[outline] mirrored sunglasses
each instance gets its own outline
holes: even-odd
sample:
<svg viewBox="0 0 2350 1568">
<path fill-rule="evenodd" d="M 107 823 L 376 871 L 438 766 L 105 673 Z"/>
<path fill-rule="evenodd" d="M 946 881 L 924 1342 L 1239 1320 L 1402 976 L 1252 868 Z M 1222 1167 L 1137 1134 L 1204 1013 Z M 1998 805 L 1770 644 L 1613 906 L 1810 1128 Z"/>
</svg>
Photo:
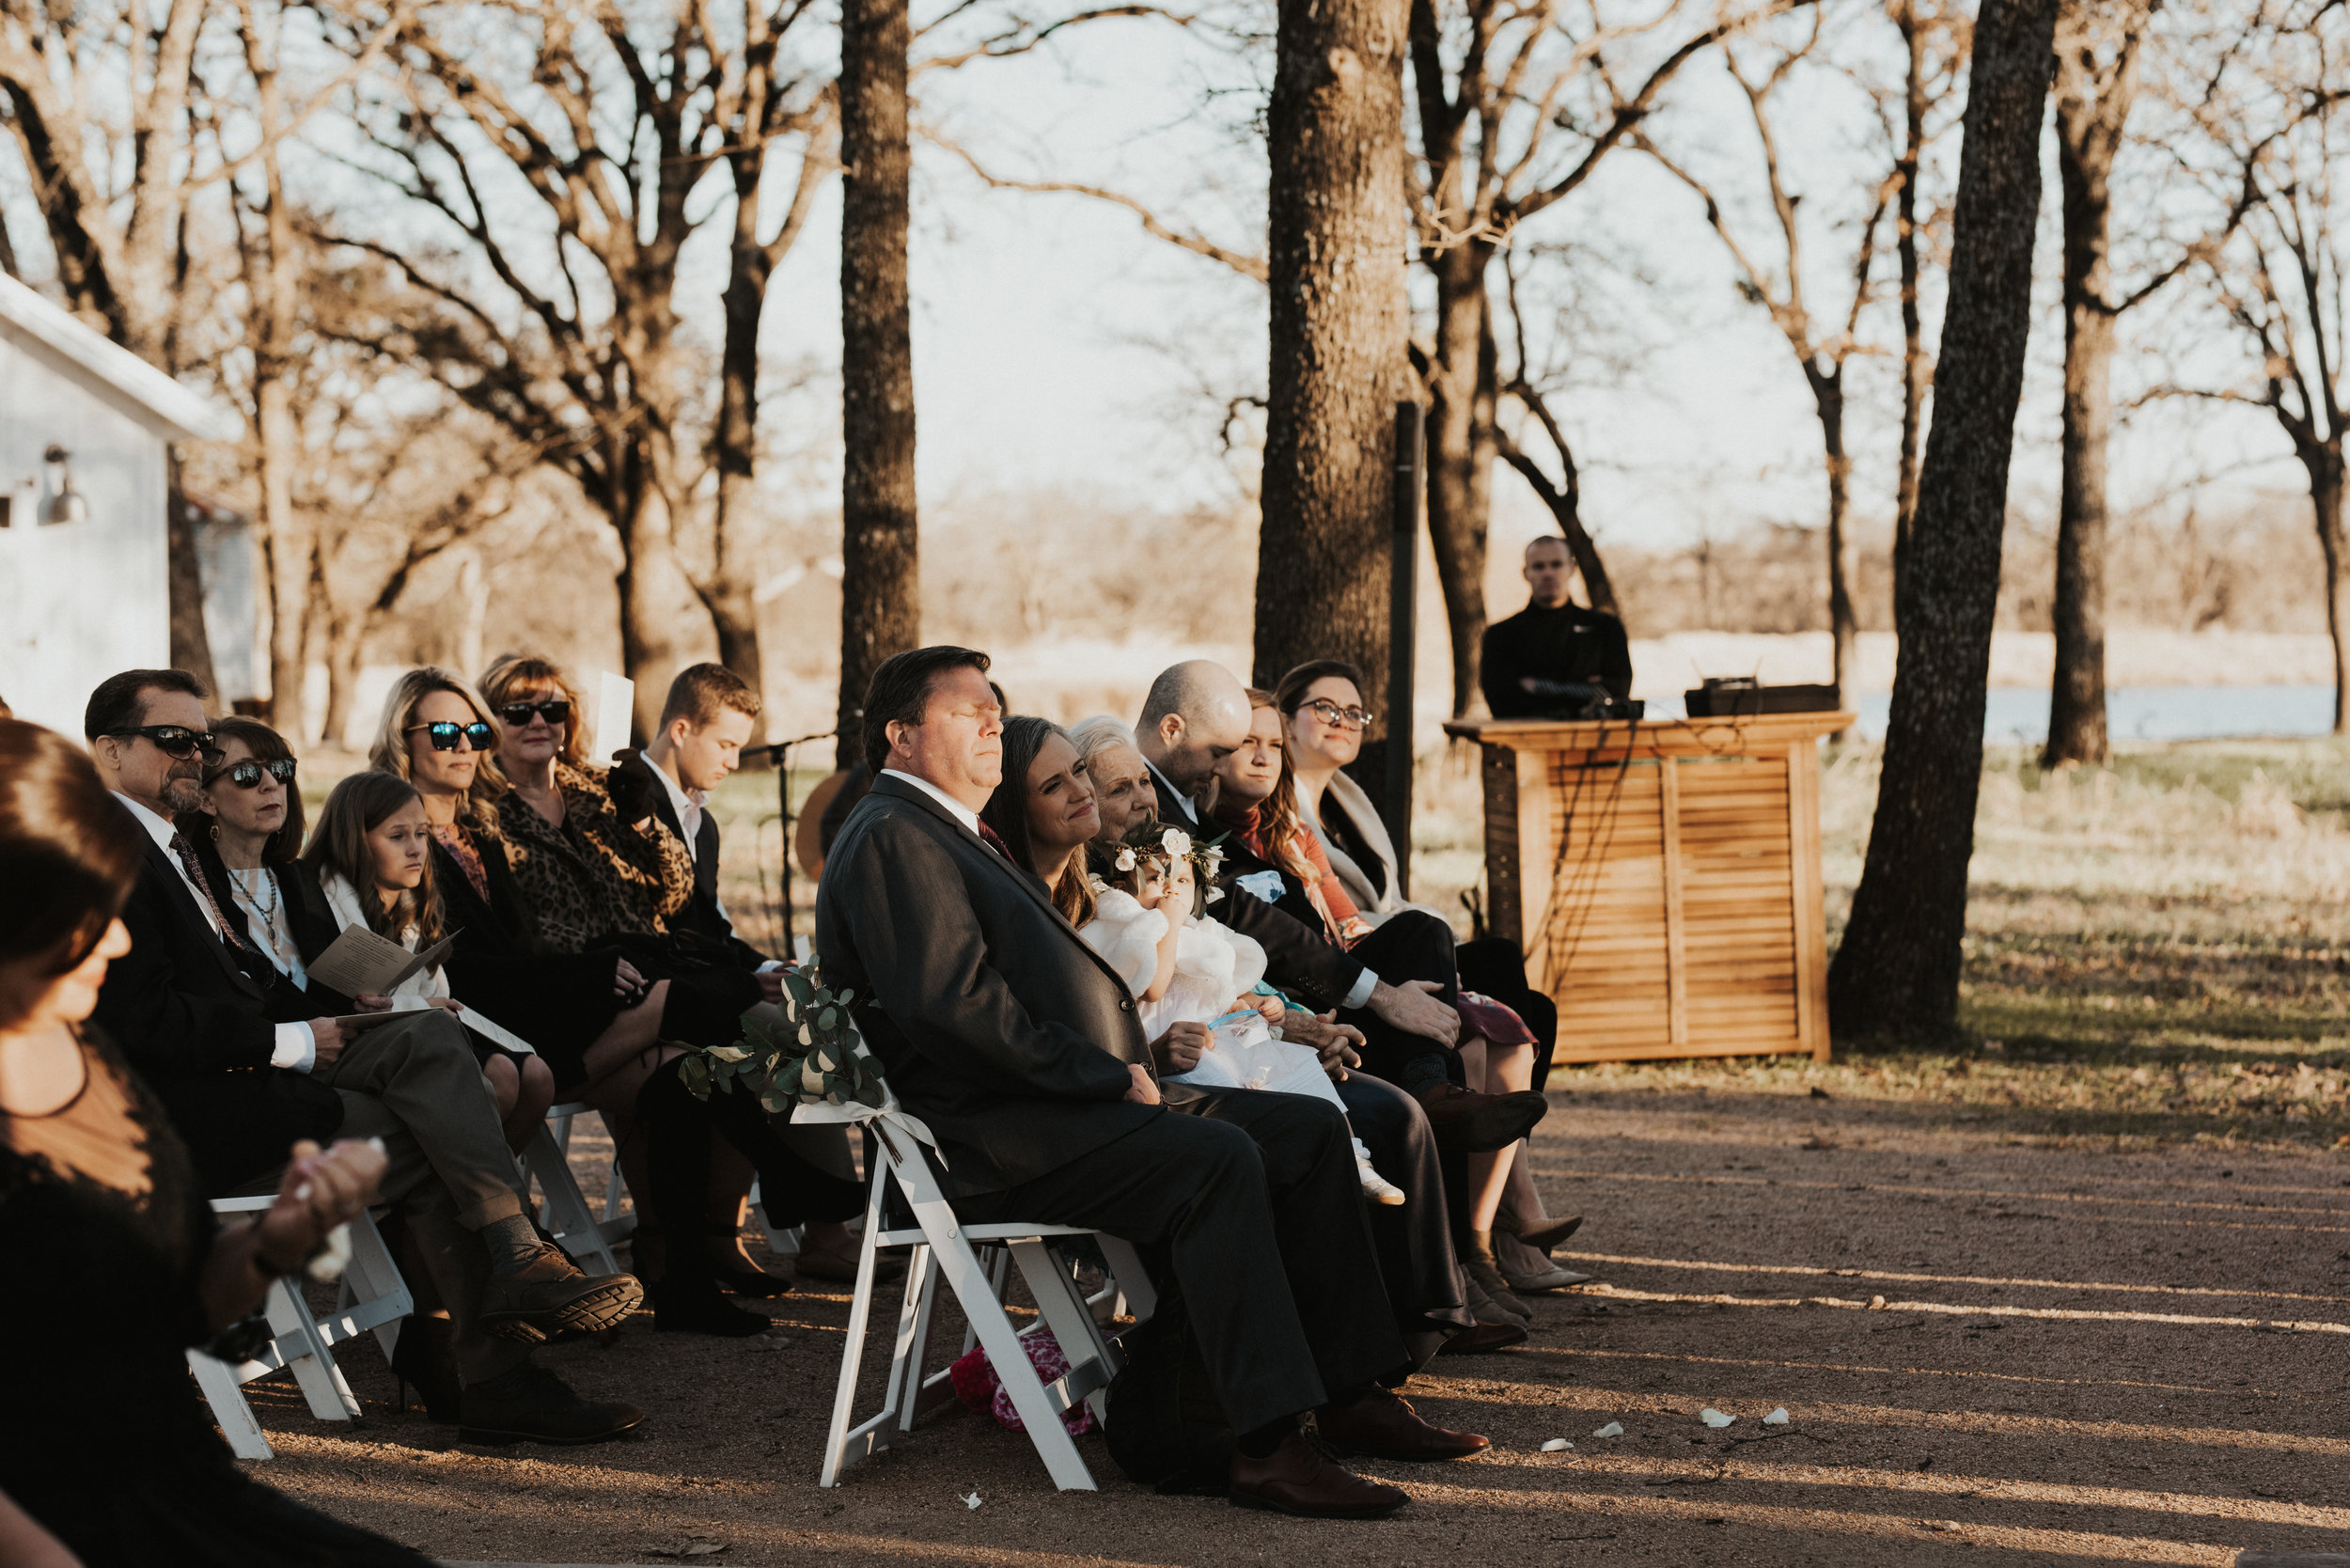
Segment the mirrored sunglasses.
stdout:
<svg viewBox="0 0 2350 1568">
<path fill-rule="evenodd" d="M 409 733 L 420 729 L 427 731 L 431 746 L 436 751 L 455 751 L 462 737 L 473 751 L 488 751 L 494 740 L 494 731 L 488 723 L 477 720 L 469 724 L 461 725 L 453 721 L 441 721 L 409 727 Z"/>
<path fill-rule="evenodd" d="M 248 759 L 212 774 L 205 780 L 208 786 L 225 778 L 242 789 L 250 790 L 258 787 L 265 774 L 282 784 L 290 785 L 296 776 L 298 766 L 296 760 L 289 758 L 265 761 Z"/>
</svg>

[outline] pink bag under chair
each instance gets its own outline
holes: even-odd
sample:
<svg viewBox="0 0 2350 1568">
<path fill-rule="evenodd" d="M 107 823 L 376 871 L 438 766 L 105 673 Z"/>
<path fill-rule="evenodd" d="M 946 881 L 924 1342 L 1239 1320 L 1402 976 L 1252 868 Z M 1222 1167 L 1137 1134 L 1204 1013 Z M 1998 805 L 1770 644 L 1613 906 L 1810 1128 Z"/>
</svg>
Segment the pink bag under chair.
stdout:
<svg viewBox="0 0 2350 1568">
<path fill-rule="evenodd" d="M 962 1403 L 975 1412 L 989 1415 L 1000 1425 L 1014 1433 L 1026 1433 L 1026 1425 L 981 1347 L 976 1346 L 949 1366 L 950 1383 Z M 1049 1329 L 1041 1327 L 1019 1338 L 1040 1380 L 1048 1386 L 1068 1373 L 1071 1364 Z M 1073 1437 L 1097 1431 L 1097 1423 L 1089 1407 L 1081 1403 L 1059 1415 L 1064 1428 Z"/>
</svg>

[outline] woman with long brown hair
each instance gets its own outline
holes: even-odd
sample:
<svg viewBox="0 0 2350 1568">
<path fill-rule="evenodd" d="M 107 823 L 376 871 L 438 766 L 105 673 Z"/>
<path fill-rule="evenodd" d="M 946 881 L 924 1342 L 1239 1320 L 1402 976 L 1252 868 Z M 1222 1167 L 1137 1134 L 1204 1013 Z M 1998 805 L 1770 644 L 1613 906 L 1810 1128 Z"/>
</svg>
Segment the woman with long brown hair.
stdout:
<svg viewBox="0 0 2350 1568">
<path fill-rule="evenodd" d="M 1514 1012 L 1496 1002 L 1460 990 L 1449 930 L 1435 942 L 1434 917 L 1406 913 L 1376 929 L 1365 920 L 1330 868 L 1320 842 L 1303 823 L 1286 747 L 1286 728 L 1274 693 L 1251 688 L 1252 724 L 1248 742 L 1217 764 L 1217 822 L 1230 829 L 1231 857 L 1239 884 L 1318 928 L 1385 975 L 1395 969 L 1381 949 L 1427 954 L 1429 970 L 1410 977 L 1437 986 L 1462 1017 L 1462 1036 L 1453 1050 L 1440 1053 L 1422 1041 L 1408 1054 L 1366 1047 L 1365 1067 L 1423 1100 L 1465 1092 L 1534 1097 L 1530 1091 L 1533 1036 Z M 1513 1139 L 1496 1150 L 1465 1150 L 1467 1183 L 1454 1197 L 1457 1249 L 1475 1293 L 1470 1305 L 1485 1322 L 1504 1317 L 1528 1325 L 1532 1315 L 1503 1280 L 1492 1250 L 1492 1231 L 1519 1142 Z"/>
<path fill-rule="evenodd" d="M 138 826 L 108 795 L 87 756 L 62 737 L 24 722 L 0 722 L 0 1247 L 16 1287 L 0 1292 L 0 1341 L 10 1346 L 9 1398 L 23 1418 L 0 1424 L 0 1561 L 109 1567 L 203 1560 L 260 1566 L 338 1562 L 359 1568 L 427 1568 L 421 1555 L 296 1504 L 241 1472 L 190 1382 L 184 1350 L 194 1344 L 237 1359 L 251 1350 L 225 1333 L 248 1319 L 273 1279 L 301 1267 L 332 1230 L 364 1212 L 385 1165 L 384 1153 L 365 1143 L 295 1143 L 280 1196 L 258 1222 L 222 1230 L 195 1181 L 188 1154 L 149 1090 L 87 1023 L 109 964 L 130 949 L 119 915 L 143 862 Z"/>
</svg>

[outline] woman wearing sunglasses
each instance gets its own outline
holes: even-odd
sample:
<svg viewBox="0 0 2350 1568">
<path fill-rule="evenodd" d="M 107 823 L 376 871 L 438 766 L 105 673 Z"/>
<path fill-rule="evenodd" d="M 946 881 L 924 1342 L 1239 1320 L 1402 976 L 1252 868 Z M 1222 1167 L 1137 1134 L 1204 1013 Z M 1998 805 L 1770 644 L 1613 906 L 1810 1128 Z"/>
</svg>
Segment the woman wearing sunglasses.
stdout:
<svg viewBox="0 0 2350 1568">
<path fill-rule="evenodd" d="M 513 788 L 498 801 L 498 824 L 518 852 L 512 868 L 545 941 L 563 950 L 616 950 L 664 989 L 660 1041 L 720 1046 L 740 1039 L 742 1016 L 764 999 L 759 981 L 730 953 L 672 928 L 695 895 L 694 865 L 683 845 L 641 806 L 623 811 L 610 790 L 613 770 L 593 765 L 582 738 L 584 705 L 560 666 L 538 655 L 509 654 L 486 670 L 480 687 L 500 729 L 496 765 Z M 680 1051 L 666 1044 L 597 1072 L 581 1096 L 603 1112 L 614 1134 L 630 1189 L 654 1213 L 696 1213 L 697 1222 L 639 1226 L 633 1266 L 647 1284 L 661 1330 L 744 1335 L 765 1331 L 771 1320 L 722 1300 L 724 1294 L 774 1298 L 791 1288 L 787 1279 L 766 1274 L 741 1247 L 740 1227 L 757 1154 L 787 1181 L 771 1181 L 764 1189 L 778 1205 L 812 1184 L 835 1190 L 819 1174 L 780 1162 L 763 1121 L 726 1095 L 689 1103 L 656 1089 L 652 1112 L 638 1114 L 647 1085 Z M 668 1254 L 669 1229 L 692 1232 L 697 1256 L 673 1270 Z M 862 1197 L 851 1191 L 844 1200 L 854 1212 Z"/>
<path fill-rule="evenodd" d="M 334 933 L 315 887 L 294 864 L 305 834 L 304 808 L 297 783 L 298 764 L 285 740 L 266 724 L 247 717 L 216 720 L 212 732 L 217 752 L 208 760 L 202 776 L 202 808 L 211 830 L 196 838 L 196 848 L 213 886 L 227 888 L 256 949 L 296 987 L 306 987 L 303 953 L 322 931 L 330 941 Z"/>
<path fill-rule="evenodd" d="M 410 669 L 394 683 L 369 759 L 372 768 L 407 780 L 418 792 L 432 836 L 431 876 L 441 897 L 446 929 L 457 935 L 447 966 L 454 992 L 532 1043 L 552 1073 L 556 1091 L 567 1098 L 655 1043 L 666 987 L 650 982 L 618 952 L 568 952 L 547 938 L 516 875 L 517 849 L 503 831 L 498 805 L 509 785 L 492 764 L 498 738 L 487 705 L 462 678 L 436 666 Z"/>
</svg>

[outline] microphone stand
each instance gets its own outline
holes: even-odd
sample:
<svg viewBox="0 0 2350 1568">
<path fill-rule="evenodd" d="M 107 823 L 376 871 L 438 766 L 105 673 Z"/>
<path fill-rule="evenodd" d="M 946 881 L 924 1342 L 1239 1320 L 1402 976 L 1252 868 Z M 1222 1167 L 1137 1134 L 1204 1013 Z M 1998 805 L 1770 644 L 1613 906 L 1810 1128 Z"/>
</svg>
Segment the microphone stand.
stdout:
<svg viewBox="0 0 2350 1568">
<path fill-rule="evenodd" d="M 790 758 L 793 747 L 815 741 L 837 738 L 838 729 L 808 734 L 748 750 L 765 753 L 772 764 L 777 768 L 779 816 L 781 826 L 780 926 L 783 950 L 780 956 L 789 962 L 796 958 L 792 929 L 794 920 L 791 786 L 790 776 Z"/>
</svg>

